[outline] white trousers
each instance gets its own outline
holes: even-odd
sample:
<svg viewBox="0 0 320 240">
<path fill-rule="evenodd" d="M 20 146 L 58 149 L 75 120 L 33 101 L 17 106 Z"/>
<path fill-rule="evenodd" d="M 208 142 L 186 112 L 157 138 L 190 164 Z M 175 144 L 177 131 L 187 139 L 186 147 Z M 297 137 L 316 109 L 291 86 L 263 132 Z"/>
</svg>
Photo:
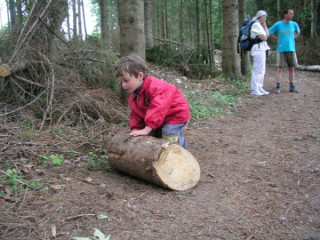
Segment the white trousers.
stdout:
<svg viewBox="0 0 320 240">
<path fill-rule="evenodd" d="M 257 50 L 253 50 L 251 51 L 251 55 L 253 58 L 253 69 L 251 79 L 251 90 L 254 91 L 258 90 L 258 89 L 263 87 L 263 83 L 266 69 L 266 53 L 265 51 Z"/>
</svg>

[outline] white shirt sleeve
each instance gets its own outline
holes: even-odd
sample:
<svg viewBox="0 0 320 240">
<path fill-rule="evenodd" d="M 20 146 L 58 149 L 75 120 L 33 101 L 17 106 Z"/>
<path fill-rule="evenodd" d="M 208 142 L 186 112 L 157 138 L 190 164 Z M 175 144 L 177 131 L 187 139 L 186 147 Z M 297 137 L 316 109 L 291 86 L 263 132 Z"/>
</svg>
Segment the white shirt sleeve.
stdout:
<svg viewBox="0 0 320 240">
<path fill-rule="evenodd" d="M 252 25 L 250 33 L 250 37 L 253 39 L 257 37 L 255 36 L 261 35 L 265 35 L 266 37 L 266 33 L 261 24 L 258 21 L 256 22 Z"/>
</svg>

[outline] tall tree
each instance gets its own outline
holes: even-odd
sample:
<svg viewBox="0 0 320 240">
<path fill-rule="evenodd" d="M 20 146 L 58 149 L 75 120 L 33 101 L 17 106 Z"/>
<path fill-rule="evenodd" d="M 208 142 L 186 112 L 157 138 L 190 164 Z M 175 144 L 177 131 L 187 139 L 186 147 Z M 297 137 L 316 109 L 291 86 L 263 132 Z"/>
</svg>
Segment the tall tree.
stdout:
<svg viewBox="0 0 320 240">
<path fill-rule="evenodd" d="M 73 38 L 76 43 L 78 41 L 78 37 L 77 22 L 77 10 L 76 6 L 77 0 L 72 0 L 72 4 L 73 16 Z"/>
<path fill-rule="evenodd" d="M 192 6 L 193 2 L 192 1 L 194 0 L 190 0 L 188 3 L 187 13 L 189 17 L 190 16 L 188 20 L 188 45 L 192 46 L 194 42 L 193 31 L 193 24 L 194 24 L 193 20 L 191 16 L 192 16 Z"/>
<path fill-rule="evenodd" d="M 315 39 L 318 40 L 317 30 L 316 29 L 318 16 L 317 13 L 317 9 L 319 4 L 318 1 L 314 0 L 311 0 L 311 37 Z M 317 42 L 319 41 L 315 41 Z"/>
<path fill-rule="evenodd" d="M 18 24 L 22 24 L 23 22 L 23 15 L 22 8 L 22 4 L 21 0 L 16 0 L 17 16 L 17 22 Z"/>
<path fill-rule="evenodd" d="M 82 13 L 83 25 L 84 30 L 85 38 L 87 37 L 87 30 L 86 21 L 86 17 L 85 13 L 83 0 L 80 1 Z"/>
<path fill-rule="evenodd" d="M 107 4 L 106 0 L 99 0 L 100 12 L 101 30 L 101 37 L 103 45 L 107 47 L 109 43 L 108 42 L 108 17 Z"/>
<path fill-rule="evenodd" d="M 210 63 L 212 71 L 215 71 L 215 61 L 214 52 L 215 48 L 214 37 L 214 32 L 213 15 L 214 15 L 213 8 L 213 4 L 212 0 L 209 0 L 209 49 Z"/>
<path fill-rule="evenodd" d="M 199 0 L 196 0 L 196 38 L 197 40 L 196 45 L 199 46 L 200 46 L 201 42 L 200 43 L 201 39 L 201 24 L 200 11 Z"/>
<path fill-rule="evenodd" d="M 14 26 L 16 23 L 16 13 L 15 2 L 14 0 L 10 0 L 8 1 L 9 9 L 8 7 L 10 14 L 10 20 L 11 26 Z"/>
<path fill-rule="evenodd" d="M 79 35 L 80 39 L 83 39 L 82 28 L 82 24 L 81 9 L 81 4 L 80 0 L 77 0 L 77 8 L 78 6 L 77 11 L 78 25 Z"/>
<path fill-rule="evenodd" d="M 283 15 L 282 17 L 281 8 L 281 0 L 278 0 L 276 1 L 277 3 L 276 7 L 277 5 L 277 20 L 278 20 L 282 19 Z"/>
<path fill-rule="evenodd" d="M 129 55 L 132 53 L 134 53 L 145 59 L 145 43 L 144 20 L 144 0 L 129 0 L 131 1 L 123 0 L 117 0 L 118 8 L 118 13 L 120 32 L 120 53 L 121 57 Z M 121 99 L 123 103 L 127 102 L 128 94 L 121 87 Z"/>
<path fill-rule="evenodd" d="M 126 56 L 132 53 L 136 53 L 145 60 L 145 43 L 144 20 L 144 0 L 132 0 L 128 1 L 124 0 L 117 0 L 118 5 L 120 30 L 120 56 Z"/>
<path fill-rule="evenodd" d="M 180 0 L 179 5 L 179 40 L 181 44 L 184 44 L 184 26 L 183 22 L 184 24 L 183 8 L 183 2 L 184 1 Z"/>
<path fill-rule="evenodd" d="M 242 51 L 242 50 L 243 49 L 239 48 L 241 59 L 241 72 L 244 76 L 245 75 L 249 72 L 250 68 L 250 54 L 247 52 Z M 244 0 L 239 0 L 239 24 L 241 27 L 242 23 L 246 17 L 246 1 Z"/>
<path fill-rule="evenodd" d="M 154 0 L 145 0 L 144 7 L 144 13 L 145 15 L 144 20 L 145 28 L 146 44 L 146 48 L 152 48 L 154 44 L 153 39 L 153 25 L 154 7 Z"/>
<path fill-rule="evenodd" d="M 226 76 L 231 79 L 237 80 L 241 79 L 240 64 L 239 58 L 237 56 L 237 46 L 238 30 L 239 26 L 238 21 L 238 0 L 223 0 L 223 30 L 224 34 L 223 37 L 222 60 L 222 70 L 225 75 Z"/>
</svg>

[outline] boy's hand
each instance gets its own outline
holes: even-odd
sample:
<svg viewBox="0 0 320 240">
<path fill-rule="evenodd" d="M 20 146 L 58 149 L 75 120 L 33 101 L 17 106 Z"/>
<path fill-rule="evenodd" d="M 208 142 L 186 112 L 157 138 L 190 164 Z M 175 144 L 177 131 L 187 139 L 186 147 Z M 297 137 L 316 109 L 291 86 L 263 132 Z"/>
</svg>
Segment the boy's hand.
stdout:
<svg viewBox="0 0 320 240">
<path fill-rule="evenodd" d="M 148 126 L 147 125 L 144 129 L 136 130 L 136 129 L 131 131 L 129 134 L 131 136 L 135 136 L 133 137 L 140 136 L 145 136 L 149 134 L 152 130 L 152 128 Z"/>
</svg>

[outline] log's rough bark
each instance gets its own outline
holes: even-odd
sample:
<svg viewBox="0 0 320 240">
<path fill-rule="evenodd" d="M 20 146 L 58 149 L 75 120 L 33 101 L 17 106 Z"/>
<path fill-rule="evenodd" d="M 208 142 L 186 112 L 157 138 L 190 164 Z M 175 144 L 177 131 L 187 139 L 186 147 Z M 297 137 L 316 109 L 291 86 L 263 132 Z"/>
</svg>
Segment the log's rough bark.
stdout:
<svg viewBox="0 0 320 240">
<path fill-rule="evenodd" d="M 108 159 L 111 167 L 119 171 L 154 184 L 160 186 L 174 190 L 181 191 L 193 188 L 198 182 L 200 178 L 200 167 L 196 159 L 190 152 L 178 145 L 169 142 L 163 139 L 156 138 L 149 136 L 131 137 L 127 134 L 121 133 L 114 136 L 110 141 L 107 148 L 108 154 Z"/>
</svg>

